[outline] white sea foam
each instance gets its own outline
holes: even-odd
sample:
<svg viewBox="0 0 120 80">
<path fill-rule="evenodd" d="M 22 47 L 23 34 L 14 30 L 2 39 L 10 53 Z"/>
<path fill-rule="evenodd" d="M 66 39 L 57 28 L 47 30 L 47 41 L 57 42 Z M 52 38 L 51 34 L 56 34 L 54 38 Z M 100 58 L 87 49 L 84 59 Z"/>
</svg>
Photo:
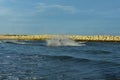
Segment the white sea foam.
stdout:
<svg viewBox="0 0 120 80">
<path fill-rule="evenodd" d="M 1 44 L 3 42 L 1 41 L 0 41 Z"/>
<path fill-rule="evenodd" d="M 47 40 L 46 41 L 47 46 L 83 46 L 86 45 L 81 42 L 77 42 L 68 38 L 64 37 L 54 37 L 54 38 Z"/>
</svg>

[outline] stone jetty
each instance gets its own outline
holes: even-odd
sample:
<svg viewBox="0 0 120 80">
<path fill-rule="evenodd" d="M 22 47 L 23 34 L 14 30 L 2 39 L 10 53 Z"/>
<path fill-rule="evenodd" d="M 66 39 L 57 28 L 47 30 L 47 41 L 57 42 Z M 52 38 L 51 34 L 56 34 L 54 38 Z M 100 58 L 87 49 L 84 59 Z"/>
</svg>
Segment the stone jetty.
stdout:
<svg viewBox="0 0 120 80">
<path fill-rule="evenodd" d="M 53 35 L 44 34 L 40 35 L 0 35 L 0 40 L 44 40 L 54 38 L 67 38 L 78 41 L 96 41 L 111 42 L 120 42 L 120 36 L 105 35 L 96 35 L 90 36 L 84 35 L 86 36 L 80 35 Z"/>
</svg>

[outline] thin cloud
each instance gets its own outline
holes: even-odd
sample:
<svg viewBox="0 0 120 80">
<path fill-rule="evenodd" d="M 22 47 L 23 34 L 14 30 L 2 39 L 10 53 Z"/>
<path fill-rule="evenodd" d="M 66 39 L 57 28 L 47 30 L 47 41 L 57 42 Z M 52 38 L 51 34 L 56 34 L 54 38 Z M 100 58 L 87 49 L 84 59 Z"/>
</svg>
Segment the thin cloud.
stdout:
<svg viewBox="0 0 120 80">
<path fill-rule="evenodd" d="M 0 2 L 3 2 L 5 0 L 0 0 Z"/>
<path fill-rule="evenodd" d="M 73 6 L 69 6 L 56 4 L 50 5 L 43 3 L 39 3 L 36 7 L 39 13 L 40 12 L 44 12 L 48 10 L 56 9 L 67 12 L 68 13 L 76 13 L 77 11 L 77 9 Z"/>
<path fill-rule="evenodd" d="M 15 10 L 12 8 L 4 7 L 0 7 L 0 21 L 6 20 L 7 21 L 18 21 L 22 19 L 23 21 L 24 19 L 24 17 L 29 16 L 31 16 L 29 14 L 22 11 L 23 12 L 19 12 Z"/>
<path fill-rule="evenodd" d="M 11 9 L 3 7 L 0 7 L 0 16 L 8 16 L 14 13 L 13 12 Z"/>
</svg>

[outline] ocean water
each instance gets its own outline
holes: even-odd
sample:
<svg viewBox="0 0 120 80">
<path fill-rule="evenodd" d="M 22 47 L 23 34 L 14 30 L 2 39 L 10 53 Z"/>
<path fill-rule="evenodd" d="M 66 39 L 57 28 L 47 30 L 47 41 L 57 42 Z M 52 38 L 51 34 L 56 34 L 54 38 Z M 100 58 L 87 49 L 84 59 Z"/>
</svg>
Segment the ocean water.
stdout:
<svg viewBox="0 0 120 80">
<path fill-rule="evenodd" d="M 0 80 L 120 80 L 120 43 L 116 42 L 92 42 L 78 43 L 77 41 L 77 46 L 72 44 L 73 45 L 68 45 L 68 41 L 66 41 L 67 43 L 67 45 L 63 45 L 59 43 L 59 45 L 54 45 L 59 42 L 52 41 L 53 44 L 51 45 L 50 46 L 50 42 L 42 41 L 15 41 L 3 40 L 5 41 L 0 41 Z M 70 42 L 70 44 L 72 43 L 74 42 Z M 49 45 L 46 44 L 48 44 L 49 42 Z M 78 45 L 79 43 L 79 47 Z"/>
</svg>

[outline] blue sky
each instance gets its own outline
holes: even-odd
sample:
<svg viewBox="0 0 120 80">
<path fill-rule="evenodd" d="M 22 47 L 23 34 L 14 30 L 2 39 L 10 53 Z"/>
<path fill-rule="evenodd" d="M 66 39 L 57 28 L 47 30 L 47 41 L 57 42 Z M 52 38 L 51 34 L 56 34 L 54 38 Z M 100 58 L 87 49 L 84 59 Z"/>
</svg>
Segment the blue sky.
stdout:
<svg viewBox="0 0 120 80">
<path fill-rule="evenodd" d="M 0 34 L 71 34 L 90 35 L 99 35 L 97 34 L 104 35 L 120 35 L 120 0 L 0 0 Z"/>
</svg>

